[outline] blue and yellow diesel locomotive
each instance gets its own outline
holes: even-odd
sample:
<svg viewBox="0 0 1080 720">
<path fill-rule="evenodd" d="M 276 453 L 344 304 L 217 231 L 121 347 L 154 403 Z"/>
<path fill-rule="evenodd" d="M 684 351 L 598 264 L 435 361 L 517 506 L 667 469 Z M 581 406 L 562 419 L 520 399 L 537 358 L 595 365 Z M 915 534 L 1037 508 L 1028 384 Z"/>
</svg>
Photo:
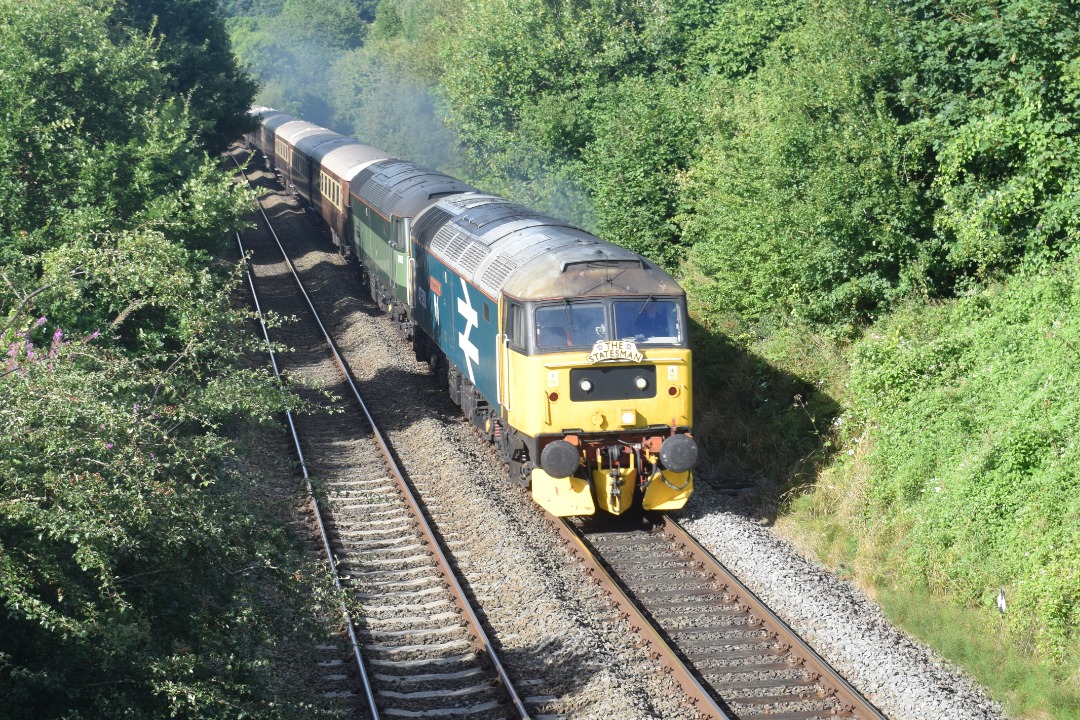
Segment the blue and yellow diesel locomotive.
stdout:
<svg viewBox="0 0 1080 720">
<path fill-rule="evenodd" d="M 358 142 L 265 108 L 256 108 L 263 127 L 249 139 L 279 171 L 286 183 L 326 221 L 342 251 L 358 259 L 373 296 L 410 338 L 417 358 L 445 377 L 451 397 L 511 467 L 511 478 L 529 487 L 536 502 L 555 515 L 621 514 L 633 507 L 661 511 L 681 508 L 691 495 L 698 448 L 690 433 L 692 422 L 691 359 L 685 293 L 665 271 L 643 257 L 553 218 L 480 191 L 452 177 L 392 157 Z"/>
</svg>

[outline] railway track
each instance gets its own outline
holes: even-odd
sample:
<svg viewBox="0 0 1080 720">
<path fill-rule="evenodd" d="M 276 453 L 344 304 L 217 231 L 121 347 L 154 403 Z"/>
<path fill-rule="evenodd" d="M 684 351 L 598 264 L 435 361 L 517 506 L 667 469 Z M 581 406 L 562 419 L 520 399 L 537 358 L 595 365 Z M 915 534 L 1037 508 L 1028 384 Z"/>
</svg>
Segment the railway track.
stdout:
<svg viewBox="0 0 1080 720">
<path fill-rule="evenodd" d="M 595 523 L 577 525 L 550 518 L 665 668 L 688 695 L 702 718 L 809 720 L 831 718 L 880 719 L 884 718 L 672 520 L 650 529 Z M 390 472 L 349 460 L 342 429 L 370 425 L 370 415 L 343 407 L 340 415 L 305 420 L 318 426 L 308 429 L 312 474 L 325 480 L 322 487 L 331 512 L 327 524 L 333 538 L 327 542 L 340 562 L 339 573 L 364 607 L 355 644 L 366 649 L 378 700 L 401 702 L 390 706 L 390 716 L 443 716 L 444 710 L 407 705 L 437 697 L 453 702 L 453 716 L 506 717 L 507 701 L 486 699 L 482 689 L 505 681 L 487 680 L 479 669 L 454 663 L 482 655 L 467 632 L 459 637 L 451 625 L 434 624 L 463 616 L 456 601 L 428 601 L 428 593 L 439 583 L 421 572 L 420 566 L 434 564 L 421 553 L 433 540 L 402 535 L 406 513 L 394 508 L 394 496 L 409 489 L 404 479 L 391 481 Z M 293 372 L 320 379 L 334 393 L 346 395 L 352 382 L 321 359 L 294 355 Z M 256 267 L 271 290 L 286 299 L 295 283 L 285 266 L 257 260 Z M 352 682 L 352 673 L 333 670 L 347 665 L 342 648 L 329 648 L 327 681 Z M 280 339 L 294 348 L 312 348 L 320 341 L 298 326 Z M 273 308 L 281 315 L 303 316 L 315 312 L 305 304 L 285 299 Z M 451 654 L 424 668 L 424 658 L 409 655 L 440 647 Z M 547 712 L 543 696 L 524 700 L 536 717 Z M 261 257 L 284 256 L 279 244 L 267 246 Z M 388 594 L 396 594 L 399 600 L 376 606 Z M 366 457 L 390 452 L 367 450 L 358 453 Z M 427 641 L 410 642 L 419 632 Z M 459 551 L 457 561 L 469 554 Z"/>
<path fill-rule="evenodd" d="M 884 716 L 863 697 L 671 518 L 662 518 L 656 526 L 629 527 L 626 523 L 551 519 L 591 574 L 607 591 L 664 666 L 671 673 L 704 717 L 720 720 L 826 720 L 845 717 L 854 720 L 885 720 Z"/>
<path fill-rule="evenodd" d="M 251 287 L 257 307 L 286 317 L 311 318 L 309 322 L 284 325 L 273 339 L 299 350 L 273 359 L 276 369 L 307 377 L 337 396 L 333 414 L 320 413 L 304 417 L 302 424 L 288 416 L 304 477 L 317 477 L 318 493 L 308 484 L 327 556 L 339 585 L 346 589 L 361 612 L 352 613 L 343 605 L 350 647 L 324 646 L 325 693 L 359 700 L 352 705 L 365 717 L 461 717 L 479 720 L 529 717 L 529 711 L 513 686 L 406 479 L 362 399 L 349 370 L 325 328 L 267 218 L 263 212 L 263 222 L 240 249 L 253 251 Z M 309 391 L 309 400 L 326 401 L 320 393 Z"/>
</svg>

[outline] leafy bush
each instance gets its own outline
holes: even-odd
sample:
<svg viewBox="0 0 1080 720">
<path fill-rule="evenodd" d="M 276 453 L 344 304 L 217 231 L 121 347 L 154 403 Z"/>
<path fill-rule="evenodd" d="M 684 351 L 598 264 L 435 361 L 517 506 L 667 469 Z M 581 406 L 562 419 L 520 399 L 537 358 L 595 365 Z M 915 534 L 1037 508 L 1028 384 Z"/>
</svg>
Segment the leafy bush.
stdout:
<svg viewBox="0 0 1080 720">
<path fill-rule="evenodd" d="M 696 87 L 671 85 L 663 77 L 649 78 L 634 77 L 610 87 L 593 109 L 593 131 L 596 137 L 584 148 L 582 172 L 593 199 L 592 206 L 597 218 L 597 230 L 603 237 L 672 267 L 676 265 L 682 251 L 677 227 L 672 221 L 678 201 L 677 175 L 692 164 L 703 110 Z"/>
<path fill-rule="evenodd" d="M 1075 55 L 1080 39 L 1080 17 L 1073 3 L 1059 0 L 1011 0 L 998 4 L 904 0 L 896 4 L 901 14 L 898 40 L 919 58 L 901 85 L 898 100 L 910 121 L 911 152 L 931 157 L 927 206 L 934 208 L 935 229 L 943 248 L 943 263 L 951 276 L 998 277 L 1031 256 L 1055 258 L 1080 237 L 1080 61 Z"/>
<path fill-rule="evenodd" d="M 1040 650 L 1060 656 L 1077 638 L 1080 627 L 1080 498 L 1074 489 L 1080 463 L 1076 418 L 1080 416 L 1080 372 L 1074 358 L 1080 346 L 1080 263 L 1073 259 L 1057 269 L 1025 274 L 989 291 L 935 307 L 913 307 L 881 323 L 854 348 L 851 381 L 854 400 L 849 416 L 873 447 L 865 458 L 870 471 L 860 533 L 868 538 L 879 532 L 895 540 L 887 566 L 937 592 L 973 605 L 990 600 L 1003 585 L 1011 608 L 1005 618 L 1016 631 L 1034 637 Z"/>
</svg>

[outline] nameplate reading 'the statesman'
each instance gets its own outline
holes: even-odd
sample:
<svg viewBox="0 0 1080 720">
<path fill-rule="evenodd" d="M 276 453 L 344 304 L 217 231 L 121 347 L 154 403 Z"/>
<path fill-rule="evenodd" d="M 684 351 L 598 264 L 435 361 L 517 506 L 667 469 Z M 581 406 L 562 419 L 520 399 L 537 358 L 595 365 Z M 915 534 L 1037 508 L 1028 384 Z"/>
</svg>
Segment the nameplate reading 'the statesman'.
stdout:
<svg viewBox="0 0 1080 720">
<path fill-rule="evenodd" d="M 596 363 L 617 360 L 629 360 L 635 362 L 641 362 L 644 356 L 638 351 L 635 340 L 600 340 L 594 344 L 592 352 L 587 358 L 589 363 Z"/>
</svg>

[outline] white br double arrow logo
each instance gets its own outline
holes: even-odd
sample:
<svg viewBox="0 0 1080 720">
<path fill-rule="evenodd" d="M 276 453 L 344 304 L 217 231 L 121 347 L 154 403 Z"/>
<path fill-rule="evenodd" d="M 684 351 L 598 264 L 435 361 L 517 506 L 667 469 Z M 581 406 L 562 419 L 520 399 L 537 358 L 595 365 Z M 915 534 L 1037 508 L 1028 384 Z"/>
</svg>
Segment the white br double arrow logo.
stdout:
<svg viewBox="0 0 1080 720">
<path fill-rule="evenodd" d="M 478 318 L 477 311 L 473 308 L 467 286 L 463 278 L 461 280 L 463 295 L 457 299 L 457 309 L 459 313 L 466 321 L 465 333 L 458 333 L 458 343 L 466 358 L 467 371 L 471 382 L 475 385 L 473 365 L 479 366 L 479 350 L 470 338 L 471 332 L 474 328 L 478 328 Z"/>
</svg>

